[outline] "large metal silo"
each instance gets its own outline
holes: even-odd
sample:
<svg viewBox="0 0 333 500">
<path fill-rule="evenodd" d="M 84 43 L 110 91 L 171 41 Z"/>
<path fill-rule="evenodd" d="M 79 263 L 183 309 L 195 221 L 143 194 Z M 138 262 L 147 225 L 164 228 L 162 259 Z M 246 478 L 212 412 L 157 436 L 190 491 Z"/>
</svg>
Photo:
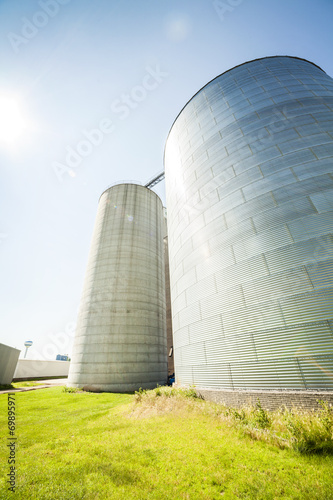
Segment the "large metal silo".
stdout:
<svg viewBox="0 0 333 500">
<path fill-rule="evenodd" d="M 251 61 L 236 67 L 217 77 L 200 90 L 186 105 L 175 120 L 167 140 L 165 152 L 171 291 L 174 337 L 176 379 L 180 384 L 219 389 L 333 389 L 333 80 L 316 65 L 298 58 L 278 56 Z"/>
<path fill-rule="evenodd" d="M 68 384 L 74 386 L 99 391 L 123 392 L 156 387 L 157 384 L 165 384 L 167 379 L 167 361 L 164 258 L 164 219 L 162 202 L 154 192 L 142 186 L 133 184 L 120 184 L 107 189 L 100 198 L 86 274 L 79 314 Z"/>
</svg>

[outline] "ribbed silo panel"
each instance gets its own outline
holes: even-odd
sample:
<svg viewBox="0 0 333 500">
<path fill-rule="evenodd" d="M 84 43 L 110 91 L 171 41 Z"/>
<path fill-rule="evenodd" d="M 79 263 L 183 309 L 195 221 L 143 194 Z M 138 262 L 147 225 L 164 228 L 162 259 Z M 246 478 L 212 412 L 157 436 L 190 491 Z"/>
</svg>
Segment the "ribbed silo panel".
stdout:
<svg viewBox="0 0 333 500">
<path fill-rule="evenodd" d="M 203 335 L 204 331 L 204 339 L 207 340 L 213 338 L 219 337 L 220 338 L 223 333 L 223 326 L 222 322 L 221 315 L 215 315 L 202 320 L 192 323 L 188 326 L 189 332 L 189 338 L 191 343 L 202 341 Z"/>
<path fill-rule="evenodd" d="M 175 349 L 181 348 L 182 346 L 191 344 L 190 343 L 189 330 L 189 326 L 185 326 L 185 327 L 179 329 L 178 332 L 177 338 L 174 338 L 174 345 Z"/>
<path fill-rule="evenodd" d="M 237 233 L 237 227 L 233 226 L 229 228 L 226 228 L 220 224 L 213 233 L 214 235 L 208 241 L 208 248 L 210 252 L 214 253 L 227 247 L 232 247 L 232 245 L 240 241 L 240 239 Z M 241 222 L 240 225 L 242 229 L 242 238 L 245 239 L 256 234 L 256 231 L 253 223 L 251 219 L 247 219 Z M 217 225 L 220 219 L 216 218 Z"/>
<path fill-rule="evenodd" d="M 188 288 L 185 292 L 186 294 L 186 300 L 189 305 L 197 302 L 201 298 L 208 297 L 216 293 L 216 289 L 215 276 L 209 276 L 204 278 L 201 283 L 196 283 Z"/>
<path fill-rule="evenodd" d="M 221 364 L 205 365 L 199 365 L 193 366 L 192 370 L 193 374 L 192 382 L 195 386 L 203 388 L 214 388 L 219 389 L 223 388 L 230 389 L 232 383 L 230 369 L 229 365 L 219 363 Z M 182 383 L 186 384 L 186 383 L 180 375 L 179 379 Z"/>
<path fill-rule="evenodd" d="M 261 361 L 263 362 L 237 363 L 231 365 L 231 372 L 233 387 L 235 389 L 259 389 L 280 388 L 280 382 L 277 376 L 277 370 L 274 361 Z M 283 362 L 279 368 L 283 370 Z"/>
<path fill-rule="evenodd" d="M 246 332 L 254 332 L 260 330 L 266 330 L 272 328 L 276 328 L 285 326 L 283 315 L 278 301 L 268 301 L 252 306 L 223 312 L 222 318 L 224 326 L 225 335 L 232 335 Z"/>
<path fill-rule="evenodd" d="M 272 57 L 246 63 L 219 76 L 196 94 L 182 110 L 169 134 L 165 152 L 166 181 L 170 240 L 171 282 L 175 345 L 187 326 L 186 345 L 182 343 L 175 367 L 177 381 L 184 384 L 195 383 L 198 387 L 254 389 L 284 389 L 333 388 L 332 338 L 333 306 L 332 268 L 333 254 L 333 182 L 332 178 L 333 158 L 332 124 L 333 82 L 321 69 L 306 61 L 287 57 Z"/>
<path fill-rule="evenodd" d="M 270 210 L 265 212 L 264 214 L 260 214 L 253 216 L 253 222 L 256 229 L 259 232 L 273 226 L 283 224 L 286 219 L 297 219 L 315 213 L 316 209 L 309 199 L 303 197 L 302 199 L 289 202 L 281 205 Z"/>
<path fill-rule="evenodd" d="M 328 356 L 321 356 L 309 358 L 299 358 L 299 365 L 306 384 L 306 389 L 316 389 L 319 384 L 322 384 L 323 389 L 328 389 L 332 390 L 333 383 L 332 378 L 333 378 L 332 369 L 333 356 L 332 355 Z"/>
<path fill-rule="evenodd" d="M 215 276 L 217 285 L 217 289 L 218 291 L 227 289 L 233 286 L 248 282 L 260 277 L 267 276 L 269 273 L 264 256 L 261 254 L 245 261 L 242 261 L 238 263 L 221 270 L 217 271 Z"/>
<path fill-rule="evenodd" d="M 312 323 L 290 328 L 283 328 L 261 332 L 255 332 L 253 335 L 253 341 L 255 345 L 258 360 L 274 358 L 281 359 L 279 358 L 306 356 L 317 356 L 323 354 L 330 354 L 333 349 L 333 335 L 326 321 L 321 323 Z"/>
<path fill-rule="evenodd" d="M 244 336 L 239 335 L 234 337 L 226 337 L 223 339 L 219 338 L 205 341 L 205 350 L 208 365 L 218 363 L 223 357 L 223 361 L 227 363 L 236 363 L 239 361 L 250 361 L 256 357 L 256 352 L 252 336 Z"/>
<path fill-rule="evenodd" d="M 333 260 L 328 260 L 323 262 L 319 262 L 315 264 L 307 265 L 307 272 L 312 283 L 314 288 L 317 289 L 322 288 L 333 287 Z"/>
<path fill-rule="evenodd" d="M 180 364 L 178 364 L 179 368 L 176 375 L 175 376 L 176 383 L 180 383 L 186 385 L 193 385 L 194 381 L 193 378 L 192 369 L 191 367 L 183 366 Z M 175 358 L 175 362 L 178 362 L 177 358 Z"/>
<path fill-rule="evenodd" d="M 206 364 L 206 360 L 205 345 L 200 342 L 196 343 L 193 343 L 189 345 L 180 348 L 180 354 L 183 366 L 190 366 L 193 364 L 191 360 L 196 359 L 196 364 L 200 365 L 201 364 Z"/>
<path fill-rule="evenodd" d="M 302 265 L 313 264 L 333 257 L 333 235 L 327 235 L 302 241 L 267 253 L 264 255 L 269 269 L 272 273 L 292 267 L 296 267 L 297 264 Z"/>
<path fill-rule="evenodd" d="M 333 210 L 333 190 L 329 190 L 328 192 L 315 194 L 311 196 L 311 201 L 315 207 L 318 212 L 318 213 L 323 212 L 330 210 Z M 333 148 L 332 150 L 332 155 L 333 153 Z"/>
<path fill-rule="evenodd" d="M 301 267 L 273 275 L 263 277 L 248 283 L 243 283 L 242 287 L 245 299 L 246 305 L 250 306 L 250 305 L 263 302 L 265 300 L 272 300 L 281 298 L 299 293 L 304 293 L 313 290 L 313 287 L 305 268 Z"/>
<path fill-rule="evenodd" d="M 314 292 L 309 292 L 308 294 L 298 295 L 280 300 L 281 307 L 287 326 L 299 323 L 305 323 L 309 321 L 317 321 L 325 319 L 328 320 L 332 319 L 333 288 L 326 288 L 322 290 Z"/>
</svg>

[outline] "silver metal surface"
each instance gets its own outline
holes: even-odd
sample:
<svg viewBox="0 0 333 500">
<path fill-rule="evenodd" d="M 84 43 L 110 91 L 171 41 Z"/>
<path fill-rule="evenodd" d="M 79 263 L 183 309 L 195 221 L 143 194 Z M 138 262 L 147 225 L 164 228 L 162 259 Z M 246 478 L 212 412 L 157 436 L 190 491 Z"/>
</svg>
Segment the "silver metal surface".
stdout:
<svg viewBox="0 0 333 500">
<path fill-rule="evenodd" d="M 271 57 L 245 63 L 217 77 L 199 91 L 187 104 L 175 120 L 167 140 L 165 158 L 172 311 L 176 381 L 201 387 L 240 389 L 333 389 L 333 80 L 314 64 L 293 57 Z"/>
<path fill-rule="evenodd" d="M 98 391 L 124 392 L 137 390 L 141 387 L 150 388 L 165 384 L 167 380 L 167 351 L 164 261 L 164 219 L 162 202 L 154 192 L 142 186 L 133 184 L 119 184 L 105 191 L 100 199 L 81 301 L 74 346 L 69 374 L 68 385 Z"/>
</svg>

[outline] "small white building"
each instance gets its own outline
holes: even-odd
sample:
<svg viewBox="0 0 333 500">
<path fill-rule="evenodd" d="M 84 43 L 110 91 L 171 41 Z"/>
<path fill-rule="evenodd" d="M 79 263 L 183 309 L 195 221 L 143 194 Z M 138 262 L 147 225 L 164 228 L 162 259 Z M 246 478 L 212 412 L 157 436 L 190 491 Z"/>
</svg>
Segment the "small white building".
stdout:
<svg viewBox="0 0 333 500">
<path fill-rule="evenodd" d="M 17 349 L 0 343 L 0 385 L 6 385 L 11 384 L 17 364 L 19 356 L 21 351 Z"/>
</svg>

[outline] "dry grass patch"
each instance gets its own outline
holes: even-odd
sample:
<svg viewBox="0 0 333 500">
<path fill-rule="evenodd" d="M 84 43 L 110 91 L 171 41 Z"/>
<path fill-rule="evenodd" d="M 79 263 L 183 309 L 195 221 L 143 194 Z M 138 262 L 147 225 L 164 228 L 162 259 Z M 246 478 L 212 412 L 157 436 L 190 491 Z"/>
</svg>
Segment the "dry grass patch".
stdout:
<svg viewBox="0 0 333 500">
<path fill-rule="evenodd" d="M 135 393 L 135 399 L 129 416 L 132 418 L 146 418 L 154 416 L 163 415 L 170 413 L 177 414 L 183 413 L 189 411 L 199 411 L 199 407 L 202 407 L 208 404 L 197 396 L 196 392 L 192 389 L 177 389 L 169 387 L 158 387 L 153 390 L 143 390 L 141 389 Z M 201 412 L 203 412 L 203 408 L 201 408 Z"/>
<path fill-rule="evenodd" d="M 134 418 L 144 418 L 171 413 L 178 414 L 186 412 L 193 412 L 214 417 L 222 421 L 226 426 L 236 428 L 243 434 L 255 440 L 263 441 L 282 449 L 289 448 L 304 454 L 333 454 L 333 410 L 331 405 L 324 401 L 318 401 L 321 407 L 321 411 L 313 412 L 285 408 L 272 412 L 266 411 L 261 405 L 259 398 L 256 405 L 238 409 L 215 403 L 205 401 L 198 396 L 194 388 L 182 388 L 158 387 L 154 390 L 146 391 L 141 389 L 135 393 L 135 401 L 130 416 Z"/>
</svg>

